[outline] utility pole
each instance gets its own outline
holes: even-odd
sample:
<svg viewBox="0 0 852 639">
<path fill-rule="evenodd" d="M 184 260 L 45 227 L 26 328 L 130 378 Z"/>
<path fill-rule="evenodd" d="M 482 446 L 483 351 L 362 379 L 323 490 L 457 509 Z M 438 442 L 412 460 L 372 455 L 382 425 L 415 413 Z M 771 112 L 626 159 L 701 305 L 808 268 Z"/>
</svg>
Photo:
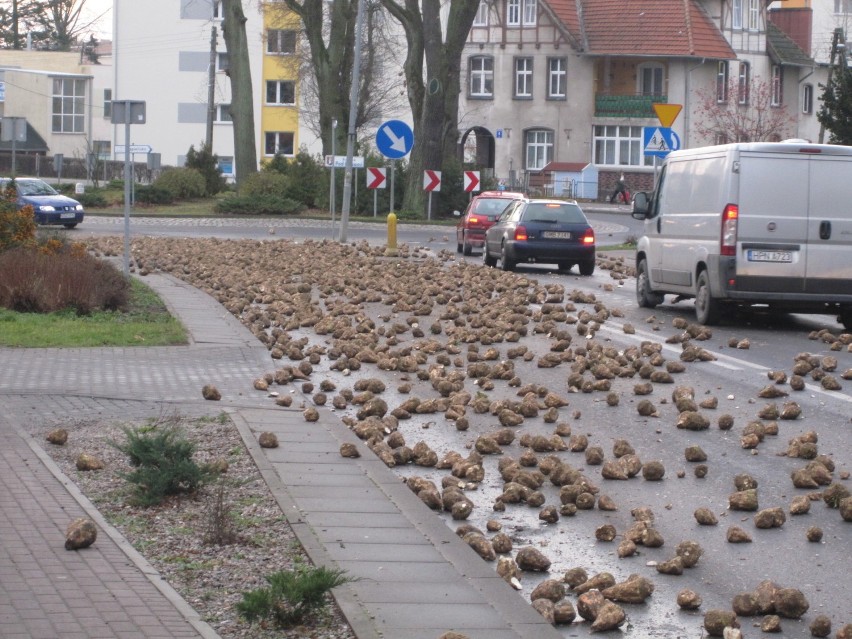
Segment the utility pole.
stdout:
<svg viewBox="0 0 852 639">
<path fill-rule="evenodd" d="M 217 44 L 217 29 L 214 25 L 211 30 L 211 36 L 208 75 L 208 98 L 207 111 L 206 134 L 205 141 L 208 151 L 212 153 L 213 131 L 213 125 L 215 118 L 215 83 L 216 61 L 217 54 L 216 50 Z"/>
<path fill-rule="evenodd" d="M 343 199 L 341 213 L 341 226 L 339 238 L 339 243 L 345 243 L 347 239 L 347 232 L 350 212 L 352 187 L 352 170 L 358 101 L 358 91 L 360 84 L 360 63 L 362 39 L 362 31 L 364 7 L 364 0 L 358 0 L 357 8 L 354 56 L 350 94 L 350 106 L 346 161 L 344 179 Z"/>
<path fill-rule="evenodd" d="M 835 57 L 838 51 L 843 30 L 839 27 L 834 30 L 830 54 L 830 61 L 827 76 L 826 87 L 830 87 L 832 82 L 832 77 L 835 64 Z M 823 124 L 820 124 L 818 139 L 820 144 L 824 143 L 825 128 Z M 841 55 L 845 57 L 845 38 L 844 41 L 844 49 Z"/>
</svg>

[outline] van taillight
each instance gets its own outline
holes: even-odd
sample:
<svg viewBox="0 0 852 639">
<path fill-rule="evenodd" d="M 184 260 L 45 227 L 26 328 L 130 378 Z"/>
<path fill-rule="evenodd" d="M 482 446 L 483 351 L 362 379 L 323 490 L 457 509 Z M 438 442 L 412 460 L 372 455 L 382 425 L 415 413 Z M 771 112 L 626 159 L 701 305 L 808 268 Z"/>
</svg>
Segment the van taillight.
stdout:
<svg viewBox="0 0 852 639">
<path fill-rule="evenodd" d="M 515 228 L 514 241 L 526 241 L 528 238 L 527 229 L 523 226 L 519 226 Z"/>
<path fill-rule="evenodd" d="M 594 230 L 590 228 L 586 230 L 582 238 L 582 244 L 586 245 L 595 243 L 595 239 Z"/>
<path fill-rule="evenodd" d="M 733 204 L 728 204 L 725 208 L 722 214 L 721 240 L 720 247 L 720 254 L 724 256 L 736 256 L 737 232 L 738 206 Z"/>
</svg>

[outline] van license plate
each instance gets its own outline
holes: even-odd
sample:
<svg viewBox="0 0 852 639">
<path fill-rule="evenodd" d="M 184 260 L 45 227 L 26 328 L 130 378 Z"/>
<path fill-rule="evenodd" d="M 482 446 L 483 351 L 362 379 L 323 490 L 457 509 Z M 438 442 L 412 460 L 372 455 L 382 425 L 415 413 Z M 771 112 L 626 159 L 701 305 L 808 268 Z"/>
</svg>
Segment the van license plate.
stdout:
<svg viewBox="0 0 852 639">
<path fill-rule="evenodd" d="M 748 261 L 757 262 L 774 262 L 789 263 L 793 261 L 791 251 L 761 250 L 756 250 L 752 249 L 747 251 L 747 257 Z"/>
<path fill-rule="evenodd" d="M 569 232 L 548 231 L 544 231 L 542 234 L 543 237 L 549 239 L 571 239 L 571 233 Z"/>
</svg>

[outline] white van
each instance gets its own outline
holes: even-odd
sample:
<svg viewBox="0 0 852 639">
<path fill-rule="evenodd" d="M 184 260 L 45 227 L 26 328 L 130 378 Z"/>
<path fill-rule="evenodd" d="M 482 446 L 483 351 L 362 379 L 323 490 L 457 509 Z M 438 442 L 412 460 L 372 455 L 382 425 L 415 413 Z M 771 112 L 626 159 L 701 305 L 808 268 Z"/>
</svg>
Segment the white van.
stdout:
<svg viewBox="0 0 852 639">
<path fill-rule="evenodd" d="M 637 299 L 640 306 L 651 308 L 662 302 L 665 293 L 694 298 L 698 322 L 711 324 L 719 320 L 728 305 L 764 305 L 783 311 L 836 314 L 846 328 L 852 330 L 852 147 L 810 144 L 802 140 L 777 143 L 737 143 L 671 152 L 665 160 L 654 193 L 636 193 L 632 216 L 644 221 L 644 233 L 637 245 Z"/>
</svg>

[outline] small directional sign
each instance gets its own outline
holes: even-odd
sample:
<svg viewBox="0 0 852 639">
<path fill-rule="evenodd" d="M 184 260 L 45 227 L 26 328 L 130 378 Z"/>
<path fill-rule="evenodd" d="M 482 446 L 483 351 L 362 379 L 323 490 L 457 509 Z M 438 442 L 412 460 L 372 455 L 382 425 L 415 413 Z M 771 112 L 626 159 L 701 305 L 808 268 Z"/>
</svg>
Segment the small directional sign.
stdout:
<svg viewBox="0 0 852 639">
<path fill-rule="evenodd" d="M 345 168 L 347 157 L 346 155 L 337 155 L 333 156 L 327 154 L 324 158 L 325 166 L 327 168 Z M 352 161 L 352 168 L 364 168 L 364 156 L 353 156 Z"/>
<path fill-rule="evenodd" d="M 386 188 L 386 168 L 370 167 L 367 170 L 366 185 L 368 189 L 381 189 Z"/>
<path fill-rule="evenodd" d="M 464 192 L 480 191 L 480 175 L 479 171 L 464 171 Z"/>
<path fill-rule="evenodd" d="M 440 191 L 441 179 L 441 171 L 429 170 L 424 171 L 423 189 L 428 192 L 436 191 Z"/>
<path fill-rule="evenodd" d="M 379 126 L 376 136 L 376 146 L 380 153 L 389 159 L 399 159 L 405 157 L 410 152 L 413 145 L 414 139 L 413 131 L 407 123 L 399 120 L 389 120 Z"/>
<path fill-rule="evenodd" d="M 131 144 L 129 150 L 130 154 L 143 154 L 152 152 L 152 148 L 150 145 L 142 144 Z M 114 146 L 114 151 L 116 155 L 121 155 L 125 154 L 125 145 L 119 144 Z"/>
<path fill-rule="evenodd" d="M 654 156 L 664 158 L 671 152 L 680 148 L 680 138 L 673 132 L 671 128 L 663 127 L 643 127 L 643 151 L 645 156 Z"/>
</svg>

